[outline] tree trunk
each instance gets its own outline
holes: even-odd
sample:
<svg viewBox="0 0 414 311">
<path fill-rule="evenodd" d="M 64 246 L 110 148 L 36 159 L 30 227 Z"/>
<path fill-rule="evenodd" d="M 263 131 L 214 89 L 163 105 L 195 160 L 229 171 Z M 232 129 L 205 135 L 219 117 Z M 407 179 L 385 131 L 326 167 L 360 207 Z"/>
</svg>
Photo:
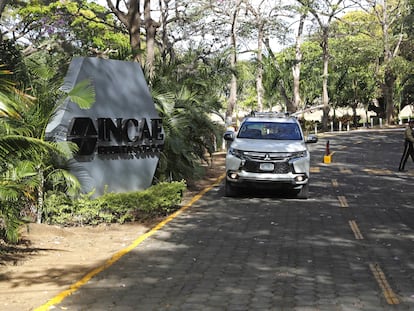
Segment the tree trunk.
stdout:
<svg viewBox="0 0 414 311">
<path fill-rule="evenodd" d="M 233 72 L 231 78 L 229 99 L 226 111 L 225 121 L 227 127 L 232 124 L 232 120 L 233 112 L 235 108 L 237 100 L 237 78 L 235 74 L 237 62 L 237 20 L 240 8 L 241 0 L 238 0 L 234 11 L 232 16 L 231 31 L 231 46 L 232 50 L 231 54 L 230 65 Z"/>
<path fill-rule="evenodd" d="M 262 23 L 259 27 L 258 31 L 258 35 L 257 60 L 257 64 L 258 62 L 257 69 L 256 81 L 257 99 L 257 107 L 258 111 L 263 111 L 263 98 L 264 94 L 263 85 L 263 59 L 262 55 L 263 45 L 263 41 L 264 35 L 263 31 L 263 26 Z"/>
<path fill-rule="evenodd" d="M 38 197 L 37 216 L 36 214 L 37 219 L 37 223 L 40 224 L 42 223 L 43 212 L 44 202 L 44 197 L 43 199 L 44 193 L 44 182 L 45 184 L 44 178 L 43 171 L 40 167 L 38 170 L 40 181 L 40 183 L 38 189 Z"/>
<path fill-rule="evenodd" d="M 163 62 L 163 63 L 167 63 L 167 56 L 170 55 L 169 59 L 173 64 L 175 60 L 175 55 L 173 47 L 171 43 L 168 39 L 167 33 L 168 31 L 168 22 L 169 0 L 159 0 L 160 5 L 161 19 L 161 28 L 162 26 L 161 35 L 161 45 L 160 52 Z M 178 18 L 178 13 L 175 14 L 177 14 L 176 18 Z M 174 4 L 177 6 L 177 3 Z"/>
<path fill-rule="evenodd" d="M 7 5 L 8 1 L 9 0 L 0 0 L 0 19 L 1 17 L 6 5 Z"/>
<path fill-rule="evenodd" d="M 328 87 L 328 79 L 329 57 L 328 36 L 329 32 L 328 27 L 323 27 L 323 40 L 321 44 L 323 52 L 323 64 L 322 97 L 323 112 L 322 121 L 322 126 L 325 131 L 328 129 L 329 114 L 330 108 L 329 104 Z"/>
<path fill-rule="evenodd" d="M 136 61 L 142 63 L 141 36 L 140 38 L 141 32 L 140 33 L 141 26 L 141 22 L 140 11 L 139 7 L 140 1 L 130 1 L 130 8 L 128 11 L 129 19 L 128 28 L 129 30 L 130 42 L 133 58 Z"/>
<path fill-rule="evenodd" d="M 231 126 L 232 122 L 233 111 L 234 111 L 236 105 L 237 99 L 237 78 L 233 73 L 231 77 L 229 100 L 226 112 L 226 126 Z"/>
<path fill-rule="evenodd" d="M 393 95 L 396 78 L 392 70 L 387 68 L 386 72 L 385 70 L 384 83 L 382 84 L 382 88 L 385 104 L 386 122 L 387 126 L 394 123 L 394 108 Z"/>
<path fill-rule="evenodd" d="M 145 0 L 144 5 L 144 21 L 146 32 L 146 57 L 145 68 L 149 78 L 153 78 L 154 72 L 155 48 L 155 38 L 157 30 L 160 26 L 159 23 L 155 22 L 151 17 L 151 13 L 150 6 L 151 0 Z"/>
<path fill-rule="evenodd" d="M 117 1 L 117 6 L 115 7 L 111 0 L 106 0 L 106 2 L 111 11 L 115 14 L 122 24 L 128 29 L 131 49 L 134 60 L 138 62 L 142 63 L 142 56 L 140 32 L 141 25 L 140 10 L 140 0 L 132 0 L 128 2 L 127 12 L 126 14 L 120 10 L 119 5 L 120 1 Z"/>
<path fill-rule="evenodd" d="M 393 57 L 390 46 L 389 37 L 389 28 L 388 11 L 387 0 L 384 0 L 383 5 L 382 28 L 383 34 L 384 56 L 384 63 L 385 69 L 382 86 L 383 95 L 385 104 L 386 124 L 389 125 L 393 123 L 394 117 L 394 109 L 393 94 L 394 86 L 396 78 L 391 68 L 390 67 L 390 63 Z"/>
<path fill-rule="evenodd" d="M 300 72 L 302 59 L 301 44 L 304 25 L 306 15 L 302 14 L 300 18 L 297 36 L 296 35 L 295 50 L 295 63 L 292 68 L 293 80 L 293 95 L 292 112 L 296 112 L 301 105 L 300 88 Z"/>
<path fill-rule="evenodd" d="M 358 123 L 357 106 L 358 104 L 355 100 L 352 105 L 353 117 L 353 126 L 354 128 L 358 128 Z"/>
<path fill-rule="evenodd" d="M 319 6 L 320 2 L 316 1 L 297 0 L 303 7 L 306 11 L 313 15 L 320 28 L 322 37 L 321 43 L 323 63 L 322 84 L 322 88 L 321 103 L 323 107 L 322 126 L 323 130 L 327 131 L 328 126 L 330 107 L 328 91 L 329 57 L 329 34 L 331 22 L 339 13 L 343 11 L 342 4 L 345 0 L 327 1 L 322 1 L 321 6 Z M 325 9 L 320 9 L 325 5 Z"/>
</svg>

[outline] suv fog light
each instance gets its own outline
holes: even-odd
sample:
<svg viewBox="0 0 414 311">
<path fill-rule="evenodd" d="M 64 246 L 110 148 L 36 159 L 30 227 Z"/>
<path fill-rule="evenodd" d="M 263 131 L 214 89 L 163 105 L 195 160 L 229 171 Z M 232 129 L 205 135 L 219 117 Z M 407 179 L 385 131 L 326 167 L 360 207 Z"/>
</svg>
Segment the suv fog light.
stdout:
<svg viewBox="0 0 414 311">
<path fill-rule="evenodd" d="M 234 172 L 232 173 L 230 173 L 229 176 L 231 179 L 237 179 L 238 178 L 238 174 Z"/>
<path fill-rule="evenodd" d="M 296 177 L 295 178 L 296 181 L 301 182 L 305 180 L 305 176 L 301 175 Z"/>
</svg>

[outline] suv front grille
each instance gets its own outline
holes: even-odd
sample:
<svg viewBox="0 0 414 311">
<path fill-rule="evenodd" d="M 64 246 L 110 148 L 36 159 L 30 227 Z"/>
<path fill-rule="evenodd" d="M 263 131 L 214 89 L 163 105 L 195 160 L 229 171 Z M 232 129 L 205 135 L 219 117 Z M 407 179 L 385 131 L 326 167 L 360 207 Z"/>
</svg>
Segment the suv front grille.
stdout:
<svg viewBox="0 0 414 311">
<path fill-rule="evenodd" d="M 289 159 L 292 155 L 292 153 L 278 152 L 271 152 L 267 153 L 261 152 L 255 152 L 248 151 L 244 152 L 244 155 L 247 159 L 255 161 L 284 161 Z"/>
<path fill-rule="evenodd" d="M 274 165 L 274 170 L 272 171 L 267 172 L 269 173 L 284 174 L 286 174 L 292 171 L 291 164 L 290 166 L 288 162 L 280 162 L 262 161 L 258 162 L 250 160 L 247 160 L 244 165 L 244 169 L 246 172 L 259 173 L 263 173 L 263 172 L 260 168 L 260 163 L 273 163 Z"/>
<path fill-rule="evenodd" d="M 246 172 L 259 173 L 267 172 L 268 173 L 282 174 L 286 174 L 293 171 L 292 166 L 288 162 L 292 154 L 284 152 L 252 152 L 244 152 L 244 154 L 246 161 L 244 165 L 244 169 Z M 271 163 L 275 166 L 273 171 L 264 171 L 260 169 L 260 163 Z"/>
</svg>

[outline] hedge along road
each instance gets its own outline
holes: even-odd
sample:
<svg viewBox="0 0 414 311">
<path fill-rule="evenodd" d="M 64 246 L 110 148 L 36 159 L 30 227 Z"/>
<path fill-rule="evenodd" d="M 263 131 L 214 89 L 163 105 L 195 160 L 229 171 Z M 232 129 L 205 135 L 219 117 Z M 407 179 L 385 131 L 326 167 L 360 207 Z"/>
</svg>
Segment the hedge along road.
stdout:
<svg viewBox="0 0 414 311">
<path fill-rule="evenodd" d="M 237 198 L 225 198 L 223 184 L 219 182 L 195 197 L 189 205 L 161 223 L 126 249 L 117 254 L 104 266 L 97 269 L 37 310 L 59 309 L 66 310 L 330 310 L 414 310 L 414 219 L 413 194 L 414 163 L 409 159 L 406 173 L 397 172 L 403 145 L 403 130 L 399 129 L 345 132 L 326 135 L 315 145 L 311 145 L 312 161 L 310 195 L 309 200 L 298 200 L 279 193 L 245 191 Z M 328 139 L 333 156 L 330 165 L 322 162 Z"/>
</svg>

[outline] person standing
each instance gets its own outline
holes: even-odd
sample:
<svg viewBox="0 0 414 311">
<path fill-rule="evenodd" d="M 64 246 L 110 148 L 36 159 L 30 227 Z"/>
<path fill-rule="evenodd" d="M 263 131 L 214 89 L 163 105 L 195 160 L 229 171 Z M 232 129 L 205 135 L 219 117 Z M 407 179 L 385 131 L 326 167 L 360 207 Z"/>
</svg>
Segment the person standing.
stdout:
<svg viewBox="0 0 414 311">
<path fill-rule="evenodd" d="M 407 160 L 410 155 L 414 163 L 414 146 L 413 148 L 414 138 L 413 134 L 414 126 L 414 119 L 409 121 L 404 133 L 405 140 L 404 145 L 404 149 L 403 153 L 398 170 L 403 173 Z"/>
</svg>

